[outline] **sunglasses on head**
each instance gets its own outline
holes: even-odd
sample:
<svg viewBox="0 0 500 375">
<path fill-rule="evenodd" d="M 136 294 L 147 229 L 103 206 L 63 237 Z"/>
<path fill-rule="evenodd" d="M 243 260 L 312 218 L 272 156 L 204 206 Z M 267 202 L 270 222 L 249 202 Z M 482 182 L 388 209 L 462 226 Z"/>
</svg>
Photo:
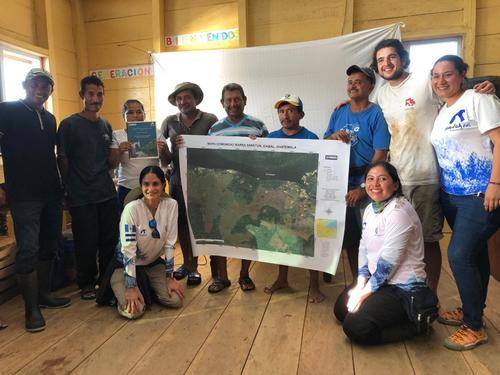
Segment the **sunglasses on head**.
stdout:
<svg viewBox="0 0 500 375">
<path fill-rule="evenodd" d="M 160 234 L 157 228 L 157 223 L 155 219 L 156 218 L 154 218 L 150 220 L 148 224 L 150 229 L 152 229 L 152 230 L 151 234 L 153 238 L 158 239 L 160 238 Z"/>
</svg>

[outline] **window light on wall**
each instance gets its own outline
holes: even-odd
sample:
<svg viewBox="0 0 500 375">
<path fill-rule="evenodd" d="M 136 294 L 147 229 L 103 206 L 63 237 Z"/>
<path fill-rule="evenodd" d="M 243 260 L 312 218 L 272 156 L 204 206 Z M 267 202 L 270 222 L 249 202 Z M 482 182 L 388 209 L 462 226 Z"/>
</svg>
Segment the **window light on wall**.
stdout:
<svg viewBox="0 0 500 375">
<path fill-rule="evenodd" d="M 462 37 L 452 37 L 454 38 L 437 39 L 405 42 L 404 44 L 410 55 L 410 62 L 409 71 L 430 71 L 432 68 L 436 60 L 444 55 L 450 54 L 453 55 L 461 55 Z"/>
</svg>

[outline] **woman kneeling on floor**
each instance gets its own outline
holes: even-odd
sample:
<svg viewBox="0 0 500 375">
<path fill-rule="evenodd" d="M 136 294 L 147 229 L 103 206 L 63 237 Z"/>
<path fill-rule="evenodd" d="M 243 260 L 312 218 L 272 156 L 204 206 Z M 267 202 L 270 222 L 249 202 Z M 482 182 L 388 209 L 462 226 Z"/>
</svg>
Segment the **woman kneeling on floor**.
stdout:
<svg viewBox="0 0 500 375">
<path fill-rule="evenodd" d="M 362 236 L 359 248 L 359 276 L 354 287 L 346 288 L 337 299 L 334 309 L 335 316 L 342 322 L 344 331 L 349 338 L 361 344 L 374 345 L 397 341 L 411 338 L 429 326 L 430 322 L 437 317 L 437 297 L 426 284 L 425 265 L 423 261 L 424 251 L 424 244 L 421 224 L 415 211 L 411 205 L 403 196 L 399 177 L 394 166 L 384 161 L 377 161 L 368 166 L 365 175 L 366 192 L 373 201 L 366 209 L 364 214 Z M 425 309 L 426 318 L 421 325 L 418 320 L 419 308 Z"/>
<path fill-rule="evenodd" d="M 165 187 L 165 176 L 162 170 L 157 166 L 150 166 L 143 169 L 140 174 L 140 188 L 131 190 L 130 195 L 139 197 L 126 205 L 122 214 L 120 224 L 120 240 L 121 244 L 117 250 L 114 270 L 108 270 L 108 274 L 112 272 L 110 284 L 117 301 L 119 314 L 130 319 L 138 318 L 143 315 L 146 305 L 150 305 L 153 299 L 168 307 L 181 307 L 184 295 L 182 287 L 173 277 L 174 253 L 177 236 L 177 202 L 170 198 L 163 196 Z M 165 261 L 159 257 L 165 254 Z M 126 201 L 130 201 L 130 196 L 127 196 Z"/>
</svg>

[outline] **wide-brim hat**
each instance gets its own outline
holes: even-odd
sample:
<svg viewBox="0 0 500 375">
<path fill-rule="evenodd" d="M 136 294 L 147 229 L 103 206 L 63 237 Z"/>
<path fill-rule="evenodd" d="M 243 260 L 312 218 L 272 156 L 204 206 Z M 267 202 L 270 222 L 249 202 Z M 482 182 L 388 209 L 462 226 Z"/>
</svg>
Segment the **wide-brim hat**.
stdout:
<svg viewBox="0 0 500 375">
<path fill-rule="evenodd" d="M 175 106 L 176 104 L 176 95 L 182 91 L 189 90 L 193 93 L 193 95 L 196 101 L 196 105 L 197 105 L 202 102 L 204 96 L 203 92 L 199 86 L 197 84 L 189 82 L 182 82 L 184 83 L 180 83 L 175 86 L 175 90 L 168 96 L 168 100 L 171 104 Z"/>
</svg>

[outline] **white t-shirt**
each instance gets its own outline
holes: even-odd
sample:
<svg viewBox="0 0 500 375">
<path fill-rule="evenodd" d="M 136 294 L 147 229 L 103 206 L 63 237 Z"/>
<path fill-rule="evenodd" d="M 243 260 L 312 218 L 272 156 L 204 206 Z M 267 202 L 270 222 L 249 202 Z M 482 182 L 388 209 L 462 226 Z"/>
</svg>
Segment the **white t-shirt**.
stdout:
<svg viewBox="0 0 500 375">
<path fill-rule="evenodd" d="M 410 73 L 408 77 L 397 86 L 391 86 L 388 82 L 377 90 L 374 100 L 381 106 L 391 135 L 390 154 L 390 161 L 397 169 L 403 185 L 429 185 L 438 183 L 438 171 L 436 159 L 432 145 L 430 141 L 430 136 L 439 107 L 439 101 L 432 91 L 429 74 Z"/>
<path fill-rule="evenodd" d="M 159 166 L 160 164 L 159 159 L 129 159 L 129 152 L 124 152 L 121 156 L 119 165 L 117 169 L 118 171 L 118 185 L 131 189 L 135 188 L 139 186 L 139 177 L 140 173 L 145 167 L 153 165 Z M 120 143 L 127 141 L 127 132 L 123 129 L 113 131 L 112 142 L 109 148 L 118 148 Z M 157 139 L 164 142 L 166 141 L 164 137 L 157 128 Z"/>
<path fill-rule="evenodd" d="M 440 176 L 442 189 L 452 195 L 470 195 L 485 192 L 491 176 L 493 154 L 491 141 L 486 133 L 491 130 L 500 126 L 500 100 L 494 95 L 480 94 L 468 89 L 451 107 L 443 106 L 436 120 L 431 136 L 431 140 L 436 152 L 441 171 Z"/>
<path fill-rule="evenodd" d="M 380 214 L 375 213 L 371 204 L 364 211 L 362 237 L 360 242 L 358 259 L 359 267 L 359 275 L 367 279 L 373 292 L 386 283 L 398 286 L 406 290 L 410 290 L 416 287 L 425 285 L 426 280 L 425 265 L 423 261 L 424 253 L 424 244 L 421 224 L 418 216 L 411 204 L 403 197 L 396 197 L 391 200 Z"/>
</svg>

